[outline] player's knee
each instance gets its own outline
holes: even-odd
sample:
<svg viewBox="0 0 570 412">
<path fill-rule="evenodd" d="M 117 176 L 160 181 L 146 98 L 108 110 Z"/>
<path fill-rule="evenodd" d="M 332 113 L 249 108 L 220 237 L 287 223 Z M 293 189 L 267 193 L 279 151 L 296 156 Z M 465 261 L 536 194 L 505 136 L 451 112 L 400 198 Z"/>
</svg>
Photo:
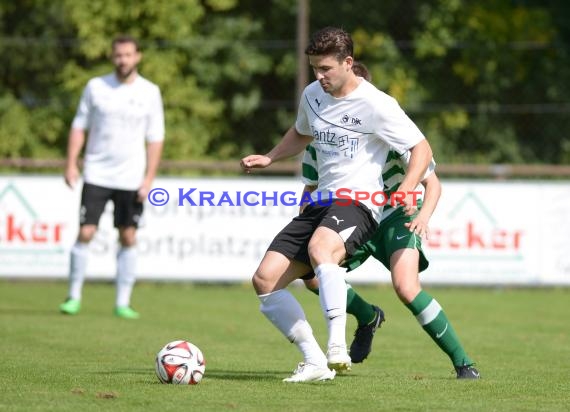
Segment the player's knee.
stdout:
<svg viewBox="0 0 570 412">
<path fill-rule="evenodd" d="M 324 263 L 338 263 L 345 257 L 345 253 L 344 244 L 340 243 L 339 245 L 327 243 L 322 243 L 316 242 L 309 245 L 308 249 L 308 253 L 312 267 L 316 267 Z"/>
<path fill-rule="evenodd" d="M 318 290 L 319 285 L 316 277 L 315 277 L 311 279 L 303 279 L 304 284 L 307 289 L 314 290 Z"/>
<path fill-rule="evenodd" d="M 122 247 L 128 248 L 129 247 L 134 247 L 136 244 L 136 240 L 133 236 L 133 238 L 122 238 L 122 236 L 119 240 L 120 243 Z"/>
<path fill-rule="evenodd" d="M 257 291 L 258 285 L 259 280 L 257 276 L 257 272 L 255 272 L 251 279 L 252 286 L 253 286 L 256 291 Z"/>
<path fill-rule="evenodd" d="M 82 234 L 80 233 L 77 239 L 78 242 L 83 243 L 90 243 L 94 236 L 94 234 Z"/>
<path fill-rule="evenodd" d="M 268 281 L 261 271 L 258 268 L 254 274 L 251 279 L 254 289 L 258 295 L 265 294 L 270 292 L 270 285 Z"/>
<path fill-rule="evenodd" d="M 415 297 L 416 297 L 420 290 L 418 286 L 414 284 L 407 284 L 403 283 L 405 284 L 400 284 L 394 285 L 395 290 L 398 297 L 404 304 L 408 304 L 412 302 Z"/>
<path fill-rule="evenodd" d="M 328 261 L 333 249 L 334 245 L 330 238 L 330 234 L 326 231 L 319 231 L 317 230 L 310 240 L 307 247 L 307 251 L 310 259 L 313 266 L 321 263 L 324 261 Z"/>
<path fill-rule="evenodd" d="M 93 238 L 96 232 L 97 228 L 95 225 L 84 225 L 80 228 L 77 240 L 82 243 L 89 243 Z"/>
<path fill-rule="evenodd" d="M 317 242 L 311 242 L 308 246 L 308 253 L 311 263 L 314 267 L 318 265 L 324 258 L 323 253 L 322 255 L 323 248 L 319 246 Z"/>
<path fill-rule="evenodd" d="M 119 232 L 119 241 L 122 247 L 131 247 L 135 245 L 136 243 L 136 230 L 130 228 L 128 229 L 120 229 Z"/>
</svg>

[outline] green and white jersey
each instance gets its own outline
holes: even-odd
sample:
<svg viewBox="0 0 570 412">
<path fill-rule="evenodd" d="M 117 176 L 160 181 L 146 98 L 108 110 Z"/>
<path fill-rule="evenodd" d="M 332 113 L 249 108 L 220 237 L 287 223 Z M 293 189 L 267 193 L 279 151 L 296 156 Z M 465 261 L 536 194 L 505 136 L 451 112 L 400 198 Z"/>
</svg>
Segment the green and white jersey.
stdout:
<svg viewBox="0 0 570 412">
<path fill-rule="evenodd" d="M 387 199 L 390 199 L 391 194 L 396 191 L 403 180 L 408 166 L 411 153 L 408 151 L 401 155 L 394 150 L 390 150 L 387 155 L 381 181 L 383 182 L 383 190 Z M 317 152 L 311 143 L 305 150 L 302 163 L 302 180 L 305 185 L 317 186 L 319 178 L 317 170 Z M 392 214 L 397 208 L 393 207 L 388 200 L 383 209 L 381 220 L 384 220 Z M 419 185 L 415 190 L 422 193 L 422 195 L 417 195 L 418 209 L 423 205 L 423 185 Z M 435 161 L 432 159 L 424 176 L 424 179 L 434 172 L 435 168 Z"/>
<path fill-rule="evenodd" d="M 384 186 L 380 175 L 385 166 L 388 153 L 391 147 L 399 153 L 404 153 L 424 139 L 423 134 L 404 112 L 393 98 L 379 90 L 363 78 L 357 88 L 348 95 L 341 98 L 336 98 L 325 92 L 317 80 L 305 88 L 301 99 L 295 127 L 299 134 L 315 137 L 312 144 L 316 154 L 316 170 L 318 174 L 318 188 L 312 195 L 313 201 L 317 202 L 321 192 L 321 198 L 327 198 L 329 193 L 335 193 L 340 189 L 350 189 L 350 193 L 342 192 L 353 199 L 357 191 L 372 193 L 382 191 Z M 381 219 L 382 207 L 374 204 L 369 199 L 361 202 L 368 207 L 377 221 Z"/>
</svg>

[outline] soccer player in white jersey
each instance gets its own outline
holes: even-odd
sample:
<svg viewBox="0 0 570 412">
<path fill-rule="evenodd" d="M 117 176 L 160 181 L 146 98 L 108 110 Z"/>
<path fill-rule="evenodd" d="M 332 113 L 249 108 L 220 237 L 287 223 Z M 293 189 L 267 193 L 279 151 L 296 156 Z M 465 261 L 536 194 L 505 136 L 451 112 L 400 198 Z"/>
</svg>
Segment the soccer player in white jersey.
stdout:
<svg viewBox="0 0 570 412">
<path fill-rule="evenodd" d="M 389 202 L 384 208 L 381 221 L 376 233 L 342 265 L 350 271 L 360 266 L 368 257 L 373 256 L 391 271 L 392 282 L 397 295 L 402 302 L 414 315 L 424 330 L 449 358 L 453 365 L 458 379 L 476 379 L 480 377 L 479 373 L 464 349 L 455 331 L 438 302 L 420 286 L 419 273 L 428 267 L 428 262 L 422 249 L 422 236 L 428 236 L 429 230 L 428 223 L 440 197 L 441 185 L 435 173 L 435 163 L 431 163 L 422 182 L 425 189 L 425 196 L 418 196 L 417 206 L 419 211 L 411 216 L 405 214 L 400 207 L 393 207 Z M 350 299 L 347 310 L 354 314 L 359 323 L 355 336 L 350 348 L 350 356 L 354 363 L 362 362 L 370 353 L 372 340 L 378 325 L 378 321 L 383 318 L 383 312 L 377 307 L 366 302 L 347 284 L 347 293 Z M 397 189 L 404 175 L 409 157 L 407 153 L 402 155 L 390 150 L 382 177 L 387 199 Z M 303 192 L 310 192 L 316 189 L 318 181 L 316 163 L 317 151 L 309 144 L 303 157 L 302 178 L 305 185 Z M 307 288 L 318 294 L 318 281 L 314 275 L 306 275 L 303 279 Z"/>
<path fill-rule="evenodd" d="M 353 363 L 359 363 L 366 359 L 370 353 L 372 348 L 372 343 L 376 330 L 381 326 L 385 319 L 384 312 L 379 306 L 368 303 L 365 299 L 357 293 L 351 285 L 347 281 L 347 300 L 346 313 L 354 316 L 358 324 L 353 341 L 350 346 L 349 354 Z M 317 189 L 318 177 L 316 159 L 316 151 L 311 142 L 307 147 L 303 156 L 302 169 L 302 180 L 306 183 L 302 193 L 302 200 L 306 194 Z M 365 64 L 354 60 L 352 69 L 356 76 L 361 77 L 370 82 L 371 82 L 371 76 Z M 301 278 L 309 290 L 317 295 L 319 295 L 318 282 L 313 272 Z M 307 204 L 300 204 L 299 214 L 303 211 Z"/>
<path fill-rule="evenodd" d="M 407 194 L 404 200 L 406 213 L 414 212 L 413 192 L 423 176 L 432 157 L 431 148 L 420 131 L 401 109 L 396 101 L 353 73 L 353 44 L 350 35 L 341 29 L 328 27 L 315 33 L 312 37 L 306 51 L 317 80 L 306 87 L 301 98 L 296 123 L 286 132 L 281 141 L 267 155 L 250 155 L 243 158 L 240 164 L 245 171 L 267 167 L 274 162 L 300 153 L 312 140 L 319 152 L 318 161 L 319 180 L 317 190 L 311 194 L 314 202 L 279 233 L 269 247 L 254 275 L 252 281 L 261 303 L 260 310 L 302 353 L 304 359 L 287 382 L 300 382 L 333 379 L 336 371 L 349 369 L 351 364 L 346 345 L 346 287 L 344 278 L 345 270 L 338 264 L 349 256 L 375 232 L 382 212 L 380 205 L 369 200 L 356 201 L 356 192 L 371 194 L 382 190 L 382 183 L 379 179 L 389 148 L 393 147 L 402 152 L 410 150 L 412 156 L 409 168 L 398 190 Z M 326 357 L 316 341 L 301 306 L 286 288 L 292 281 L 314 271 L 319 280 L 319 296 L 329 333 Z M 337 202 L 335 195 L 339 189 L 347 189 L 353 202 Z M 328 196 L 334 201 L 323 204 L 321 196 Z"/>
<path fill-rule="evenodd" d="M 60 305 L 60 312 L 75 315 L 80 311 L 82 291 L 87 264 L 88 246 L 96 232 L 100 218 L 108 201 L 112 199 L 114 206 L 114 226 L 118 229 L 120 246 L 117 256 L 116 297 L 114 312 L 117 317 L 135 319 L 140 316 L 130 305 L 136 270 L 136 233 L 143 209 L 143 203 L 155 177 L 161 155 L 165 129 L 162 99 L 159 87 L 137 73 L 137 66 L 142 56 L 136 40 L 129 36 L 119 36 L 112 41 L 112 59 L 115 69 L 114 73 L 91 79 L 84 90 L 69 135 L 65 179 L 67 185 L 73 188 L 79 179 L 78 159 L 85 142 L 85 130 L 89 131 L 84 157 L 83 180 L 80 213 L 80 228 L 77 240 L 72 248 L 70 258 L 69 287 L 67 300 Z"/>
</svg>

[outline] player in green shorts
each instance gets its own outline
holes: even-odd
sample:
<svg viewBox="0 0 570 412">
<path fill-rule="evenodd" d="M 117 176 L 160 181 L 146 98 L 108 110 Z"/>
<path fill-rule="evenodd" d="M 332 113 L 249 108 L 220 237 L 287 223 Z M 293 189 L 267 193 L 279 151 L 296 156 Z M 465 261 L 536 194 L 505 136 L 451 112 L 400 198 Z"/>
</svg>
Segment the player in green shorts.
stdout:
<svg viewBox="0 0 570 412">
<path fill-rule="evenodd" d="M 432 167 L 422 182 L 425 188 L 425 199 L 418 199 L 418 211 L 412 216 L 406 215 L 401 207 L 385 206 L 381 222 L 373 237 L 342 264 L 350 271 L 360 266 L 368 257 L 372 256 L 382 263 L 391 273 L 393 286 L 399 298 L 413 314 L 426 332 L 443 351 L 448 355 L 454 366 L 458 379 L 479 379 L 479 372 L 473 367 L 474 363 L 468 356 L 462 346 L 456 333 L 439 303 L 430 295 L 422 290 L 419 279 L 419 273 L 428 267 L 428 262 L 423 252 L 421 242 L 423 236 L 429 236 L 428 222 L 439 198 L 440 192 L 440 183 Z M 373 335 L 379 325 L 378 319 L 383 313 L 362 298 L 348 285 L 347 312 L 356 316 L 359 325 L 355 333 L 355 337 L 350 347 L 350 355 L 353 363 L 361 362 L 370 354 Z M 388 197 L 399 185 L 398 179 L 403 178 L 404 166 L 396 163 L 406 163 L 394 152 L 389 152 L 393 159 L 388 160 L 384 179 L 391 187 L 385 191 Z M 309 146 L 303 162 L 303 172 L 306 192 L 314 188 L 306 174 L 310 167 L 309 160 L 311 151 Z M 314 278 L 304 280 L 308 289 L 318 294 L 318 280 Z"/>
<path fill-rule="evenodd" d="M 353 255 L 347 259 L 344 265 L 350 271 L 360 266 L 368 257 L 372 256 L 382 263 L 391 273 L 393 286 L 399 298 L 413 314 L 426 332 L 449 357 L 454 367 L 458 379 L 476 379 L 480 377 L 479 372 L 473 367 L 474 362 L 468 357 L 446 315 L 437 301 L 420 287 L 419 273 L 427 268 L 429 264 L 422 250 L 422 237 L 429 235 L 428 223 L 440 197 L 441 185 L 434 171 L 435 162 L 428 169 L 422 183 L 425 189 L 424 199 L 418 199 L 416 213 L 411 216 L 406 215 L 401 207 L 393 207 L 388 203 L 384 208 L 381 222 L 373 237 Z M 353 363 L 361 362 L 370 354 L 374 333 L 384 320 L 384 314 L 378 307 L 367 302 L 353 290 L 351 286 L 347 284 L 347 312 L 355 316 L 359 324 L 349 351 Z M 406 157 L 390 150 L 383 174 L 386 195 L 389 199 L 390 194 L 397 189 L 404 176 L 407 165 Z M 302 173 L 306 191 L 315 190 L 318 177 L 316 170 L 316 152 L 310 144 L 306 150 L 303 162 Z M 355 73 L 369 81 L 370 77 L 365 65 L 354 63 L 353 68 Z M 308 289 L 318 295 L 318 279 L 315 277 L 303 280 Z"/>
</svg>

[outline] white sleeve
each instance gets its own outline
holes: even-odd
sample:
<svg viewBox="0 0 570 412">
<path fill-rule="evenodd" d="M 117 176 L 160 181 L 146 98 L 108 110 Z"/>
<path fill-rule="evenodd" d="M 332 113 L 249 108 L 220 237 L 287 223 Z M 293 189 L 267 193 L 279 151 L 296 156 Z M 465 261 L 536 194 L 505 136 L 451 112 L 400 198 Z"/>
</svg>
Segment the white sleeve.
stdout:
<svg viewBox="0 0 570 412">
<path fill-rule="evenodd" d="M 301 97 L 298 110 L 297 117 L 295 124 L 295 128 L 298 133 L 302 135 L 311 136 L 313 134 L 308 120 L 307 111 L 309 109 L 307 101 L 306 88 Z"/>
<path fill-rule="evenodd" d="M 425 139 L 424 135 L 410 118 L 406 114 L 401 108 L 394 98 L 390 97 L 383 102 L 384 104 L 376 106 L 377 122 L 378 127 L 377 132 L 380 137 L 384 141 L 398 152 L 403 153 L 413 147 L 420 142 Z"/>
<path fill-rule="evenodd" d="M 165 126 L 163 104 L 160 89 L 156 86 L 154 92 L 152 95 L 151 109 L 149 115 L 147 127 L 146 138 L 146 142 L 158 142 L 164 140 L 165 130 Z"/>
<path fill-rule="evenodd" d="M 435 172 L 436 164 L 436 163 L 433 157 L 432 157 L 424 175 L 421 180 L 423 181 L 433 173 Z M 408 168 L 411 155 L 411 152 L 408 150 L 402 154 L 401 158 L 400 158 L 404 165 L 406 170 Z"/>
<path fill-rule="evenodd" d="M 90 128 L 91 124 L 90 118 L 91 100 L 91 83 L 90 81 L 84 89 L 74 118 L 72 124 L 72 128 L 86 130 Z"/>
</svg>

